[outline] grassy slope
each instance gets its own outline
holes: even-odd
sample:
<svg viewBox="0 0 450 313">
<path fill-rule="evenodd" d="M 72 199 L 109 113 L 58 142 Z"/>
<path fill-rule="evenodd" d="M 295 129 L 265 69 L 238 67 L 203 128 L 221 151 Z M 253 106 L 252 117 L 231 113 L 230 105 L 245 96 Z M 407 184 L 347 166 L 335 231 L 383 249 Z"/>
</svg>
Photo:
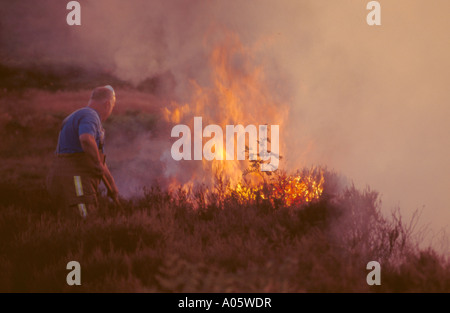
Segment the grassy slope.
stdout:
<svg viewBox="0 0 450 313">
<path fill-rule="evenodd" d="M 0 130 L 3 138 L 0 144 L 0 291 L 53 291 L 60 292 L 83 291 L 235 292 L 386 291 L 450 291 L 450 263 L 432 250 L 419 250 L 412 241 L 407 227 L 398 220 L 387 220 L 379 214 L 377 194 L 368 190 L 360 191 L 351 188 L 335 197 L 326 197 L 320 202 L 307 207 L 274 209 L 267 203 L 238 203 L 231 197 L 222 198 L 216 205 L 193 210 L 192 206 L 199 205 L 189 195 L 165 193 L 156 189 L 150 190 L 144 198 L 128 202 L 123 212 L 117 212 L 104 201 L 100 215 L 86 222 L 70 221 L 58 215 L 47 198 L 44 187 L 45 177 L 61 120 L 67 113 L 85 104 L 89 91 L 51 93 L 37 90 L 31 90 L 21 93 L 3 94 L 0 98 Z M 157 119 L 159 110 L 157 101 L 152 96 L 130 90 L 118 90 L 118 99 L 127 99 L 127 108 L 119 106 L 109 126 L 111 132 L 116 127 L 128 127 L 131 132 L 135 124 L 144 116 L 143 123 Z M 366 263 L 378 259 L 382 265 L 382 286 L 370 288 L 366 283 Z M 82 268 L 82 286 L 75 288 L 66 285 L 66 263 L 72 260 L 80 261 Z M 146 112 L 138 117 L 129 109 Z M 330 191 L 333 174 L 327 173 Z"/>
</svg>

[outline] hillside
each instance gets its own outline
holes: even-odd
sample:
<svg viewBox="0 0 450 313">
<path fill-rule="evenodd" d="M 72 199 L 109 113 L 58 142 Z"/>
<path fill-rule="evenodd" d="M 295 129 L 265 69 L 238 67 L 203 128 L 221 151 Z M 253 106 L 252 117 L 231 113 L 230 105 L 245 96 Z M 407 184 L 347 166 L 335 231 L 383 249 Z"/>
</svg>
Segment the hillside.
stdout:
<svg viewBox="0 0 450 313">
<path fill-rule="evenodd" d="M 0 97 L 0 130 L 2 137 L 0 144 L 0 271 L 0 292 L 52 291 L 57 292 L 121 291 L 176 292 L 450 292 L 450 263 L 446 256 L 431 249 L 419 248 L 414 235 L 414 220 L 406 223 L 396 211 L 390 218 L 381 214 L 378 192 L 368 189 L 359 191 L 351 185 L 340 186 L 338 174 L 326 169 L 300 169 L 300 173 L 307 174 L 318 170 L 324 178 L 323 192 L 318 199 L 304 203 L 280 201 L 280 194 L 245 196 L 218 174 L 214 188 L 198 187 L 168 190 L 162 186 L 148 185 L 139 197 L 123 199 L 124 207 L 121 211 L 103 198 L 100 214 L 86 221 L 70 221 L 51 205 L 45 190 L 45 177 L 50 164 L 60 124 L 65 115 L 86 103 L 90 90 L 47 90 L 31 89 L 15 91 L 4 88 Z M 156 136 L 157 130 L 168 126 L 162 121 L 163 101 L 151 94 L 125 86 L 117 90 L 118 99 L 123 99 L 105 127 L 112 140 L 124 132 L 132 139 L 143 131 Z M 82 265 L 82 286 L 74 288 L 66 284 L 66 264 L 74 259 Z M 366 282 L 366 264 L 373 259 L 381 264 L 382 286 L 368 286 Z M 111 153 L 112 168 L 116 170 L 123 160 Z M 273 179 L 283 180 L 281 173 Z"/>
</svg>

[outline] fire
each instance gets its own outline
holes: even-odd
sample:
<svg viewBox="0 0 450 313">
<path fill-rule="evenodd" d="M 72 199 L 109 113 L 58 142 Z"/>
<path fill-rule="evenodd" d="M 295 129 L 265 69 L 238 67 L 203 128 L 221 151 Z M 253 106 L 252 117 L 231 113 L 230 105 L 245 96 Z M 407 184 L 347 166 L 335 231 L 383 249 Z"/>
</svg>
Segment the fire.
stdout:
<svg viewBox="0 0 450 313">
<path fill-rule="evenodd" d="M 296 175 L 290 175 L 286 177 L 278 184 L 274 186 L 275 196 L 284 199 L 286 205 L 301 205 L 319 199 L 323 192 L 324 179 L 323 172 L 313 169 L 308 172 Z"/>
<path fill-rule="evenodd" d="M 226 125 L 278 125 L 282 126 L 288 115 L 288 105 L 281 101 L 282 97 L 277 94 L 278 90 L 269 83 L 269 79 L 264 71 L 264 63 L 256 58 L 257 53 L 250 48 L 244 46 L 236 35 L 231 34 L 220 44 L 213 49 L 209 61 L 210 76 L 209 83 L 205 84 L 192 80 L 191 85 L 192 94 L 188 103 L 181 104 L 173 102 L 169 107 L 164 109 L 164 115 L 169 123 L 190 125 L 196 116 L 202 117 L 205 124 L 215 124 L 224 129 Z M 242 181 L 242 174 L 253 165 L 248 159 L 244 161 L 226 157 L 228 152 L 224 146 L 220 148 L 214 147 L 223 156 L 223 160 L 186 161 L 182 175 L 184 184 L 201 183 L 211 186 L 214 182 L 214 168 L 220 168 L 222 173 L 230 182 L 229 192 L 242 201 L 263 199 L 286 205 L 304 204 L 317 199 L 322 195 L 324 181 L 322 173 L 316 170 L 298 173 L 294 175 L 278 174 L 261 174 L 263 182 L 249 184 Z M 281 135 L 280 144 L 280 155 L 285 145 Z M 269 143 L 271 138 L 266 138 Z"/>
<path fill-rule="evenodd" d="M 229 190 L 240 202 L 253 201 L 258 199 L 269 200 L 273 206 L 299 206 L 320 199 L 324 189 L 324 181 L 323 171 L 317 168 L 313 168 L 299 172 L 292 175 L 288 175 L 284 173 L 278 174 L 274 177 L 256 184 L 239 183 L 234 187 Z"/>
</svg>

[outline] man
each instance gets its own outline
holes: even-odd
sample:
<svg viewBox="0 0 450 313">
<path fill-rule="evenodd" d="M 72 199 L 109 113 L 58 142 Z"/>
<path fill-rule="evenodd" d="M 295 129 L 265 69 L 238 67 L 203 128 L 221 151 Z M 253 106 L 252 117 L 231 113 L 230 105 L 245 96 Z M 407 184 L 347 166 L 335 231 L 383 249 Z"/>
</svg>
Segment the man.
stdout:
<svg viewBox="0 0 450 313">
<path fill-rule="evenodd" d="M 109 86 L 98 87 L 93 90 L 91 97 L 87 106 L 72 113 L 63 121 L 55 154 L 55 158 L 47 178 L 47 187 L 51 197 L 57 205 L 65 208 L 72 215 L 76 214 L 84 218 L 97 210 L 98 206 L 97 192 L 100 181 L 103 180 L 108 190 L 108 195 L 118 203 L 118 190 L 114 180 L 105 162 L 105 157 L 103 153 L 104 131 L 102 124 L 110 115 L 115 105 L 116 98 L 113 88 Z"/>
</svg>

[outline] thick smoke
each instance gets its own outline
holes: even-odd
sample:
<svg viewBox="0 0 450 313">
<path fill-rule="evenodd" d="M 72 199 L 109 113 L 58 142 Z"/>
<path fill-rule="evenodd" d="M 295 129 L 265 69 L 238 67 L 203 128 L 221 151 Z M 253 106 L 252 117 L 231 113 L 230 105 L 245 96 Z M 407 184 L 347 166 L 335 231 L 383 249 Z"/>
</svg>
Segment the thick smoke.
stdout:
<svg viewBox="0 0 450 313">
<path fill-rule="evenodd" d="M 104 0 L 82 1 L 82 27 L 68 27 L 65 23 L 65 1 L 45 0 L 1 3 L 0 54 L 3 62 L 14 64 L 72 64 L 105 70 L 135 85 L 148 78 L 169 73 L 171 99 L 181 104 L 190 102 L 192 94 L 192 79 L 202 86 L 213 87 L 208 60 L 214 47 L 223 42 L 229 33 L 236 34 L 243 45 L 252 48 L 255 63 L 264 62 L 265 81 L 273 98 L 289 105 L 289 117 L 284 123 L 280 140 L 285 147 L 285 168 L 295 168 L 312 164 L 321 164 L 345 174 L 360 186 L 368 185 L 381 192 L 386 210 L 398 204 L 407 215 L 415 209 L 424 207 L 423 219 L 437 227 L 447 226 L 449 220 L 450 186 L 449 135 L 450 95 L 447 90 L 450 79 L 449 1 L 437 0 L 430 4 L 421 0 L 380 1 L 382 8 L 382 27 L 369 27 L 366 23 L 366 1 L 182 1 Z M 170 143 L 150 140 L 151 148 L 141 150 L 140 155 L 152 155 L 152 151 L 159 149 L 158 159 L 172 171 L 183 171 L 167 156 Z"/>
</svg>

